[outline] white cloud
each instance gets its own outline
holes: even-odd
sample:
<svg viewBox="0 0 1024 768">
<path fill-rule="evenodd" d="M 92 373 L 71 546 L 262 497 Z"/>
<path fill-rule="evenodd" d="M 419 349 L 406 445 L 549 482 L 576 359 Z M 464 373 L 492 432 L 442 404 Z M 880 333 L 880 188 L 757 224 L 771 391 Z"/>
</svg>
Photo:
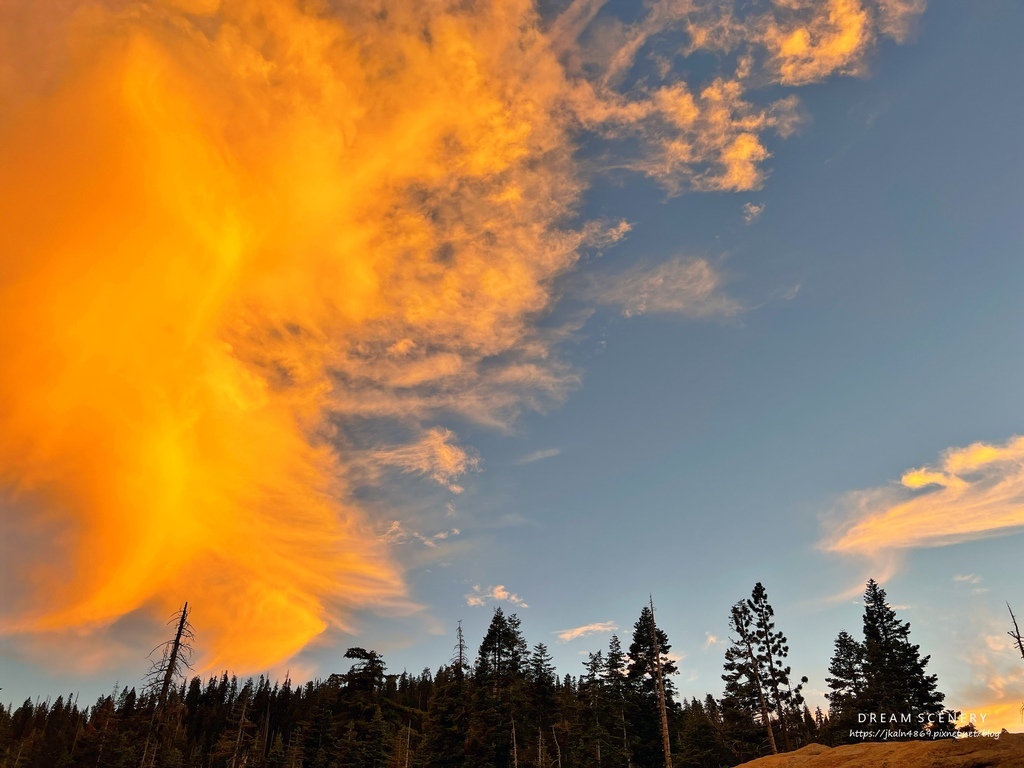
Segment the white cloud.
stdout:
<svg viewBox="0 0 1024 768">
<path fill-rule="evenodd" d="M 546 449 L 540 449 L 529 453 L 519 458 L 515 463 L 517 465 L 523 465 L 532 463 L 557 456 L 562 453 L 562 449 L 558 448 L 550 448 Z"/>
<path fill-rule="evenodd" d="M 733 316 L 742 311 L 742 304 L 722 292 L 723 277 L 706 259 L 688 259 L 677 257 L 659 265 L 636 268 L 594 285 L 591 290 L 591 298 L 602 304 L 618 306 L 625 317 L 647 314 L 679 314 L 690 318 L 723 317 Z"/>
<path fill-rule="evenodd" d="M 407 529 L 400 521 L 390 521 L 389 527 L 381 536 L 382 540 L 391 545 L 403 544 L 410 541 L 417 541 L 429 548 L 433 549 L 437 547 L 439 542 L 460 534 L 460 529 L 454 528 L 429 535 L 424 534 L 419 531 Z"/>
<path fill-rule="evenodd" d="M 745 223 L 749 225 L 759 218 L 765 208 L 765 204 L 754 204 L 749 202 L 743 205 L 743 215 Z"/>
<path fill-rule="evenodd" d="M 529 606 L 525 601 L 516 594 L 512 593 L 504 585 L 490 586 L 486 588 L 482 588 L 478 585 L 474 585 L 471 593 L 465 596 L 467 605 L 472 606 L 481 606 L 485 605 L 487 601 L 502 602 L 507 602 L 522 608 L 528 608 Z"/>
<path fill-rule="evenodd" d="M 966 583 L 974 585 L 982 583 L 983 578 L 973 573 L 971 574 L 958 574 L 953 577 L 953 582 Z"/>
</svg>

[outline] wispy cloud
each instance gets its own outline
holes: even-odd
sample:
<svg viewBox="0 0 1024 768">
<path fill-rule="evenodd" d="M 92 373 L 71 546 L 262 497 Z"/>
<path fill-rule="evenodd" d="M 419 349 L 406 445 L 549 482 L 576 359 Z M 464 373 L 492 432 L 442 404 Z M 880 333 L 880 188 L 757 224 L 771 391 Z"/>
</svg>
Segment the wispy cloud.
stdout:
<svg viewBox="0 0 1024 768">
<path fill-rule="evenodd" d="M 705 650 L 706 649 L 719 644 L 725 642 L 709 631 L 705 633 L 706 638 L 704 646 Z"/>
<path fill-rule="evenodd" d="M 1000 729 L 1019 730 L 1022 718 L 1022 702 L 1021 692 L 1024 688 L 1024 665 L 1006 632 L 1009 616 L 997 613 L 990 613 L 982 609 L 972 615 L 968 624 L 970 631 L 954 631 L 950 633 L 953 646 L 946 651 L 958 660 L 970 674 L 956 691 L 948 691 L 947 695 L 955 694 L 958 710 L 977 713 L 979 721 L 974 724 L 980 729 L 998 733 Z M 962 628 L 964 624 L 962 614 L 948 618 Z"/>
<path fill-rule="evenodd" d="M 1012 534 L 1024 528 L 1024 437 L 1014 437 L 1002 445 L 982 443 L 948 449 L 937 463 L 905 472 L 898 484 L 850 493 L 841 505 L 839 522 L 823 544 L 830 551 L 876 557 L 880 552 L 949 545 L 983 537 Z"/>
<path fill-rule="evenodd" d="M 609 132 L 632 133 L 639 136 L 646 152 L 631 165 L 658 179 L 669 189 L 753 190 L 761 187 L 766 177 L 764 162 L 771 156 L 764 139 L 767 133 L 789 136 L 801 121 L 797 101 L 792 95 L 761 107 L 751 101 L 750 92 L 766 82 L 794 86 L 817 82 L 833 75 L 864 75 L 869 54 L 883 37 L 903 42 L 926 5 L 924 0 L 793 0 L 743 8 L 733 2 L 701 3 L 655 0 L 649 13 L 634 23 L 607 30 L 574 60 L 601 72 L 596 82 L 583 89 L 579 113 L 584 124 L 591 122 Z M 611 88 L 635 66 L 640 52 L 658 38 L 677 30 L 685 30 L 684 54 L 702 51 L 730 54 L 736 66 L 697 91 L 677 80 L 648 88 L 649 100 L 620 98 Z M 584 32 L 600 3 L 583 0 L 573 3 L 564 18 L 573 20 L 559 31 Z"/>
<path fill-rule="evenodd" d="M 528 604 L 516 594 L 512 593 L 504 585 L 490 586 L 486 588 L 482 588 L 478 585 L 474 585 L 471 593 L 465 596 L 467 605 L 476 607 L 483 606 L 489 601 L 496 602 L 507 602 L 515 606 L 523 608 L 529 608 Z"/>
<path fill-rule="evenodd" d="M 465 489 L 454 481 L 467 472 L 480 469 L 480 458 L 474 451 L 460 447 L 455 441 L 456 437 L 452 431 L 438 427 L 423 431 L 419 439 L 413 443 L 375 451 L 371 455 L 374 460 L 382 464 L 395 466 L 407 473 L 414 473 L 427 476 L 457 495 Z"/>
<path fill-rule="evenodd" d="M 749 202 L 743 205 L 743 217 L 746 224 L 749 225 L 759 218 L 765 208 L 765 204 L 754 204 Z"/>
<path fill-rule="evenodd" d="M 562 453 L 562 449 L 558 448 L 549 448 L 536 450 L 525 455 L 516 460 L 515 464 L 519 465 L 523 465 L 532 463 L 557 456 Z"/>
<path fill-rule="evenodd" d="M 960 574 L 953 577 L 953 582 L 971 586 L 971 593 L 975 595 L 982 595 L 987 593 L 991 590 L 987 587 L 981 586 L 983 578 L 975 574 Z"/>
<path fill-rule="evenodd" d="M 597 622 L 569 629 L 559 631 L 555 633 L 561 642 L 568 642 L 578 638 L 594 634 L 613 632 L 619 628 L 615 622 L 611 621 L 605 621 L 603 622 Z"/>
<path fill-rule="evenodd" d="M 387 530 L 380 537 L 389 544 L 402 544 L 414 540 L 429 548 L 433 549 L 437 547 L 439 542 L 460 535 L 460 529 L 454 528 L 427 535 L 415 530 L 410 530 L 399 521 L 391 521 Z"/>
<path fill-rule="evenodd" d="M 679 257 L 657 265 L 635 268 L 613 277 L 594 283 L 589 292 L 591 298 L 600 303 L 619 307 L 626 318 L 646 314 L 676 314 L 691 318 L 724 317 L 734 316 L 742 311 L 742 305 L 722 291 L 724 281 L 721 274 L 705 259 L 686 259 Z"/>
</svg>

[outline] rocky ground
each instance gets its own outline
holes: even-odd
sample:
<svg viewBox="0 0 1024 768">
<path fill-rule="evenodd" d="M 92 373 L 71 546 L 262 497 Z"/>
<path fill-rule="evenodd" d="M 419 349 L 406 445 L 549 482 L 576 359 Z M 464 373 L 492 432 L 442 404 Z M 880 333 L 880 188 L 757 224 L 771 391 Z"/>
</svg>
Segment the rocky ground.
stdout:
<svg viewBox="0 0 1024 768">
<path fill-rule="evenodd" d="M 793 752 L 761 758 L 744 764 L 737 768 L 1024 768 L 1024 734 L 1012 734 L 1004 732 L 999 736 L 987 736 L 954 740 L 894 742 L 872 742 L 831 748 L 815 744 Z"/>
</svg>

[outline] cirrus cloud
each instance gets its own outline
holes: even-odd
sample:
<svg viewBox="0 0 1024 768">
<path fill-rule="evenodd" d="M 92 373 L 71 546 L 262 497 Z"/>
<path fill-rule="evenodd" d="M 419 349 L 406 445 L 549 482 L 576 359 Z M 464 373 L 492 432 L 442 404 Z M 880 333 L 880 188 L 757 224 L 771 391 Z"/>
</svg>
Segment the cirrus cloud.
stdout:
<svg viewBox="0 0 1024 768">
<path fill-rule="evenodd" d="M 849 494 L 842 505 L 843 517 L 823 545 L 830 551 L 874 557 L 881 552 L 949 545 L 978 538 L 1013 534 L 1024 530 L 1024 437 L 1014 437 L 1002 444 L 979 443 L 947 449 L 937 463 L 906 471 L 899 483 Z M 956 579 L 967 581 L 977 577 L 970 575 Z"/>
<path fill-rule="evenodd" d="M 594 634 L 614 632 L 620 628 L 614 621 L 605 621 L 603 622 L 596 622 L 569 629 L 558 631 L 555 633 L 561 642 L 568 642 L 578 638 Z"/>
<path fill-rule="evenodd" d="M 735 315 L 742 311 L 742 305 L 722 291 L 723 277 L 707 260 L 678 258 L 652 266 L 634 268 L 612 278 L 595 282 L 588 295 L 600 303 L 619 307 L 623 316 L 627 318 L 647 314 L 676 314 L 691 318 L 726 317 Z"/>
</svg>

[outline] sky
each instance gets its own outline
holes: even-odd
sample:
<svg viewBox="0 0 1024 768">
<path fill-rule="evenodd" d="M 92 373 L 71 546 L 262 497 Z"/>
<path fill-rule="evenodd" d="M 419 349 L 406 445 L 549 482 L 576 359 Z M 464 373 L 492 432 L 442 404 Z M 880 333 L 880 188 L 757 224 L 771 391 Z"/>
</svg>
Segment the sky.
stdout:
<svg viewBox="0 0 1024 768">
<path fill-rule="evenodd" d="M 546 642 L 562 674 L 572 673 L 615 632 L 626 641 L 649 595 L 680 663 L 681 695 L 720 694 L 729 607 L 763 582 L 812 705 L 824 703 L 826 669 L 838 631 L 860 632 L 859 598 L 868 577 L 881 581 L 953 707 L 988 715 L 986 725 L 1021 730 L 1024 666 L 1011 647 L 1006 601 L 1024 611 L 1024 427 L 1020 414 L 1024 201 L 1019 4 L 865 0 L 731 2 L 403 2 L 6 0 L 0 10 L 0 514 L 0 698 L 7 702 L 80 690 L 86 700 L 141 678 L 169 615 L 188 599 L 198 640 L 198 671 L 321 677 L 347 667 L 342 653 L 354 644 L 382 652 L 391 672 L 434 668 L 450 659 L 458 621 L 477 645 L 496 605 L 520 615 L 529 643 Z"/>
</svg>

